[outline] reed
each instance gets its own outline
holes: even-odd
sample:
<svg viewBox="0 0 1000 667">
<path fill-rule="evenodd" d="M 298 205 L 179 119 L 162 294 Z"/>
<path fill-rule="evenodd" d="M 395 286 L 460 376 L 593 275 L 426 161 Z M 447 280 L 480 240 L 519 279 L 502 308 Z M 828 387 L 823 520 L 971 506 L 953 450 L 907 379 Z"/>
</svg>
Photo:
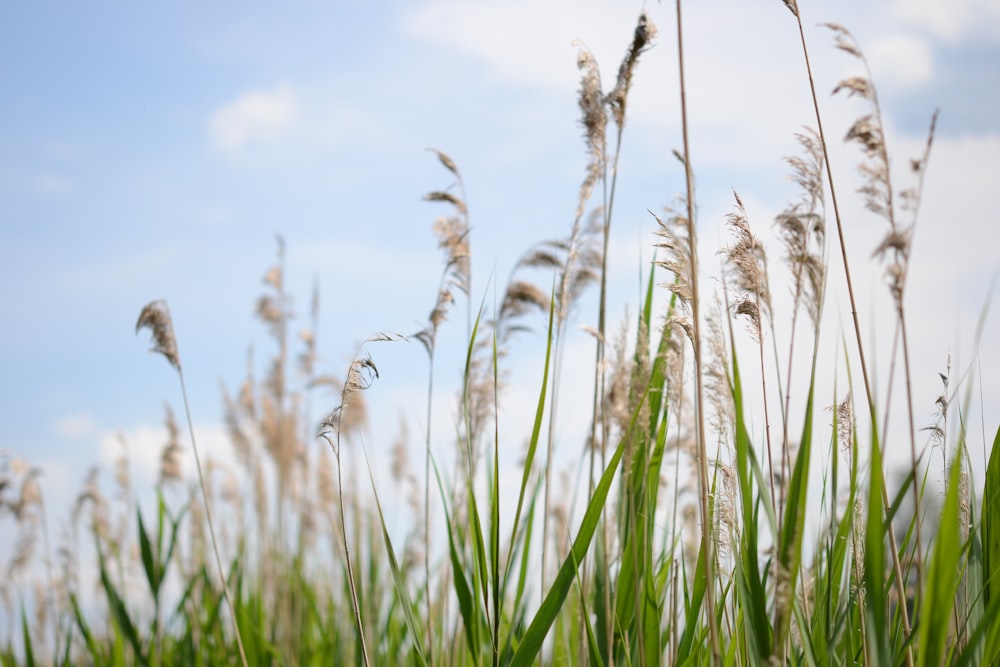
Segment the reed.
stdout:
<svg viewBox="0 0 1000 667">
<path fill-rule="evenodd" d="M 918 440 L 911 378 L 928 370 L 910 356 L 906 291 L 911 247 L 934 137 L 935 114 L 922 155 L 910 162 L 911 188 L 896 185 L 875 80 L 861 47 L 846 28 L 831 23 L 834 45 L 866 71 L 828 86 L 838 94 L 862 98 L 868 109 L 847 131 L 846 142 L 860 153 L 861 201 L 887 228 L 871 257 L 885 267 L 894 313 L 888 394 L 876 397 L 850 268 L 866 257 L 848 257 L 844 192 L 830 168 L 829 143 L 797 1 L 782 0 L 795 20 L 816 127 L 797 131 L 798 153 L 785 159 L 796 194 L 772 221 L 761 221 L 748 198 L 734 192 L 716 281 L 708 282 L 710 256 L 698 234 L 697 154 L 692 151 L 684 58 L 690 41 L 677 0 L 678 132 L 679 196 L 667 208 L 650 192 L 647 244 L 656 254 L 643 266 L 638 309 L 615 326 L 609 251 L 619 227 L 615 205 L 634 76 L 659 34 L 648 15 L 639 16 L 610 90 L 603 89 L 598 54 L 581 47 L 578 54 L 582 181 L 561 235 L 529 245 L 496 288 L 497 304 L 474 291 L 470 199 L 477 187 L 448 153 L 431 151 L 451 184 L 424 197 L 446 211 L 431 227 L 445 259 L 426 324 L 408 337 L 383 332 L 365 339 L 341 375 L 323 368 L 317 285 L 305 330 L 296 339 L 282 238 L 254 311 L 267 336 L 267 351 L 248 354 L 246 378 L 235 388 L 222 387 L 224 421 L 235 464 L 204 458 L 193 427 L 170 310 L 162 300 L 147 304 L 136 323 L 178 375 L 197 475 L 184 475 L 185 445 L 172 408 L 166 407 L 154 506 L 143 508 L 128 473 L 127 446 L 114 472 L 116 493 L 105 493 L 98 468 L 88 472 L 53 552 L 36 467 L 0 454 L 0 520 L 16 524 L 18 539 L 0 585 L 8 626 L 0 629 L 0 664 L 227 664 L 606 665 L 993 664 L 1000 661 L 1000 434 L 979 444 L 965 425 L 976 379 L 946 367 L 930 433 L 944 477 L 939 483 Z M 376 343 L 405 341 L 414 355 L 427 354 L 426 418 L 418 437 L 405 421 L 390 449 L 392 487 L 381 486 L 364 425 L 375 415 L 364 397 L 380 377 Z M 544 353 L 532 374 L 527 432 L 515 434 L 500 410 L 519 352 L 518 337 Z M 910 460 L 898 483 L 885 469 L 891 390 L 897 366 L 905 389 Z M 432 419 L 443 364 L 461 377 L 449 439 Z M 851 331 L 831 330 L 827 282 L 833 270 L 845 274 Z M 582 394 L 584 406 L 571 405 L 587 436 L 557 452 L 557 418 Z M 969 447 L 990 449 L 981 502 L 970 487 Z M 446 351 L 440 334 L 465 302 L 465 345 Z M 567 358 L 578 321 L 596 344 L 592 358 Z M 568 364 L 585 364 L 594 386 L 569 388 L 563 375 Z M 525 443 L 516 471 L 504 469 L 503 446 L 517 437 Z M 773 225 L 781 260 L 769 263 L 760 225 Z M 838 369 L 829 387 L 817 369 L 830 356 Z M 778 284 L 789 287 L 787 311 L 771 293 Z M 318 425 L 311 410 L 334 395 Z M 833 351 L 820 344 L 824 333 L 842 341 Z M 581 296 L 596 291 L 592 313 Z"/>
</svg>

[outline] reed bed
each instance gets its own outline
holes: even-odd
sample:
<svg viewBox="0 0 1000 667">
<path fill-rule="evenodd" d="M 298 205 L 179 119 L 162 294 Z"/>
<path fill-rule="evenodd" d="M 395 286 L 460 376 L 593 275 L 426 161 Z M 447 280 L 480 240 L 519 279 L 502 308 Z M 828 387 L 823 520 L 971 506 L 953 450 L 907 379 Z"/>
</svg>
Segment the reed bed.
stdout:
<svg viewBox="0 0 1000 667">
<path fill-rule="evenodd" d="M 895 181 L 876 83 L 861 46 L 844 26 L 828 24 L 833 45 L 865 72 L 831 85 L 836 95 L 858 97 L 868 106 L 845 136 L 857 151 L 863 204 L 886 225 L 872 260 L 847 256 L 850 231 L 830 164 L 828 136 L 809 59 L 807 43 L 798 4 L 788 0 L 787 39 L 802 42 L 802 94 L 812 99 L 816 124 L 796 134 L 800 152 L 786 159 L 798 195 L 772 222 L 753 221 L 741 195 L 734 192 L 725 248 L 704 250 L 698 237 L 695 167 L 688 132 L 683 15 L 676 1 L 679 137 L 675 155 L 685 174 L 670 208 L 650 193 L 649 262 L 638 312 L 618 328 L 611 324 L 608 257 L 633 75 L 657 38 L 657 27 L 642 14 L 613 81 L 602 82 L 595 53 L 579 48 L 579 108 L 586 167 L 567 234 L 526 248 L 492 308 L 472 284 L 472 216 L 460 167 L 446 152 L 434 151 L 445 185 L 425 198 L 446 211 L 433 225 L 445 262 L 425 327 L 406 336 L 383 332 L 368 337 L 340 377 L 318 369 L 319 288 L 312 295 L 309 326 L 294 340 L 282 240 L 255 309 L 273 344 L 262 378 L 251 354 L 244 382 L 223 390 L 224 418 L 236 463 L 233 469 L 201 458 L 189 414 L 186 437 L 168 406 L 155 506 L 139 508 L 125 461 L 116 469 L 116 494 L 109 498 L 91 470 L 54 547 L 36 468 L 7 456 L 0 467 L 0 520 L 16 522 L 20 536 L 0 587 L 11 624 L 0 632 L 0 664 L 64 664 L 775 665 L 974 665 L 1000 662 L 1000 429 L 992 444 L 981 500 L 974 497 L 965 424 L 971 384 L 956 387 L 946 372 L 929 443 L 917 434 L 905 301 L 910 251 L 936 125 L 932 116 L 925 151 L 911 160 L 905 187 Z M 379 379 L 378 346 L 406 339 L 428 359 L 425 430 L 414 439 L 404 427 L 392 450 L 392 499 L 405 498 L 405 529 L 390 524 L 362 432 L 369 415 L 364 393 Z M 880 261 L 893 305 L 891 376 L 900 375 L 906 413 L 909 465 L 900 479 L 887 478 L 885 458 L 890 401 L 878 402 L 851 275 L 852 261 Z M 515 478 L 502 480 L 500 406 L 520 336 L 542 340 L 543 362 L 537 365 L 525 444 Z M 443 450 L 431 430 L 440 330 L 464 324 L 466 331 L 452 439 Z M 566 406 L 567 323 L 582 318 L 593 340 L 593 402 Z M 166 303 L 150 302 L 136 322 L 178 375 L 186 409 L 180 351 Z M 830 273 L 844 274 L 851 320 L 834 352 L 820 345 Z M 575 467 L 566 472 L 554 450 L 558 413 L 587 420 L 586 438 L 573 444 Z M 780 265 L 771 266 L 755 228 L 772 224 L 783 250 Z M 323 387 L 340 397 L 323 418 L 311 415 L 312 394 Z M 826 354 L 839 368 L 836 386 L 817 385 L 817 366 Z M 790 285 L 791 309 L 778 313 L 770 285 Z M 179 461 L 190 449 L 197 461 L 197 480 L 185 479 Z M 721 260 L 721 282 L 707 284 L 700 266 Z M 940 450 L 944 482 L 930 475 L 929 453 Z M 581 294 L 597 292 L 597 312 L 581 312 Z"/>
</svg>

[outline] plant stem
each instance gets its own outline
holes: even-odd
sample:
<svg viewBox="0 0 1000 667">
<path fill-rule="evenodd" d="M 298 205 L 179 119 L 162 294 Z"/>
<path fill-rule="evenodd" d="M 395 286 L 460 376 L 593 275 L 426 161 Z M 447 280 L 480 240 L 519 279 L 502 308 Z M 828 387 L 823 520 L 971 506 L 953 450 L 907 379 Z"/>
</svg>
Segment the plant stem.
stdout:
<svg viewBox="0 0 1000 667">
<path fill-rule="evenodd" d="M 694 192 L 687 118 L 681 0 L 676 1 L 680 97 L 686 187 L 687 227 L 690 246 L 691 300 L 696 391 L 695 395 L 698 443 L 699 496 L 702 527 L 702 550 L 705 558 L 707 583 L 706 592 L 711 650 L 715 664 L 723 664 L 715 606 L 715 571 L 714 548 L 711 532 L 707 452 L 705 430 L 700 322 L 699 289 L 696 232 L 694 217 Z"/>
<path fill-rule="evenodd" d="M 824 130 L 802 22 L 800 13 L 796 10 L 795 14 L 799 31 L 818 131 L 822 148 L 835 219 L 851 309 L 851 313 L 859 357 L 865 388 L 872 430 L 877 430 L 877 413 L 870 381 L 854 293 L 841 218 Z M 913 667 L 912 644 L 908 641 L 911 634 L 909 615 L 906 605 L 906 595 L 895 532 L 890 521 L 886 527 L 890 544 L 897 591 L 900 599 L 901 616 L 906 640 L 906 659 L 907 667 Z M 884 508 L 888 511 L 890 505 L 884 481 L 884 469 L 878 472 L 882 477 L 882 497 Z"/>
<path fill-rule="evenodd" d="M 241 660 L 244 667 L 249 667 L 234 606 L 228 586 L 228 582 L 218 546 L 210 502 L 194 432 L 192 419 L 185 384 L 183 372 L 178 363 L 177 368 L 180 381 L 182 395 L 200 486 L 205 506 L 206 518 L 209 530 L 214 556 L 223 588 L 223 593 L 229 609 Z"/>
</svg>

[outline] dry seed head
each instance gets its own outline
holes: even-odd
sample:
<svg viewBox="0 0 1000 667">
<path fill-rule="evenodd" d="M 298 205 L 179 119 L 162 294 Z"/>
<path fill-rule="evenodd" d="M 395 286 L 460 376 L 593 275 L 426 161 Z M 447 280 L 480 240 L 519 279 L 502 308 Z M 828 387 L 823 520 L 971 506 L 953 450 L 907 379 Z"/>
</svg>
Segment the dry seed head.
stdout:
<svg viewBox="0 0 1000 667">
<path fill-rule="evenodd" d="M 9 560 L 7 570 L 7 577 L 14 578 L 21 574 L 33 558 L 37 541 L 37 535 L 35 530 L 31 527 L 23 526 L 19 533 L 18 540 Z"/>
<path fill-rule="evenodd" d="M 845 136 L 845 141 L 858 143 L 865 152 L 869 154 L 873 154 L 881 150 L 884 142 L 881 128 L 877 123 L 873 114 L 869 114 L 861 117 L 855 121 Z"/>
<path fill-rule="evenodd" d="M 726 215 L 726 220 L 734 235 L 734 242 L 723 251 L 739 294 L 738 299 L 733 305 L 734 313 L 748 317 L 751 323 L 751 332 L 759 342 L 762 334 L 761 321 L 762 309 L 765 315 L 770 311 L 770 296 L 767 282 L 766 263 L 766 255 L 763 247 L 750 230 L 748 218 L 742 201 L 738 194 L 734 192 L 737 210 Z"/>
<path fill-rule="evenodd" d="M 863 54 L 857 46 L 853 36 L 843 25 L 832 22 L 820 24 L 831 30 L 835 33 L 835 47 L 863 60 Z"/>
<path fill-rule="evenodd" d="M 453 205 L 459 213 L 464 214 L 467 212 L 466 204 L 459 198 L 447 192 L 441 191 L 432 191 L 424 196 L 424 200 L 431 202 L 436 201 L 449 203 Z"/>
<path fill-rule="evenodd" d="M 240 409 L 246 406 L 244 402 L 238 403 L 234 402 L 223 384 L 222 391 L 224 419 L 229 439 L 238 461 L 249 470 L 253 456 L 253 448 L 249 437 L 244 430 L 240 416 Z"/>
<path fill-rule="evenodd" d="M 459 172 L 455 163 L 448 155 L 441 151 L 433 148 L 427 149 L 436 155 L 443 166 L 456 176 L 459 176 Z"/>
<path fill-rule="evenodd" d="M 674 320 L 666 320 L 662 327 L 669 330 L 666 355 L 667 400 L 672 413 L 677 411 L 683 398 L 683 375 L 686 346 L 681 336 L 683 332 Z"/>
<path fill-rule="evenodd" d="M 115 473 L 115 480 L 119 493 L 120 499 L 127 499 L 130 494 L 131 483 L 128 453 L 128 443 L 123 433 L 119 431 L 117 434 L 117 439 L 120 449 L 119 454 L 116 458 L 114 463 Z"/>
<path fill-rule="evenodd" d="M 162 451 L 160 464 L 159 483 L 163 485 L 180 482 L 182 478 L 182 471 L 180 461 L 180 457 L 183 450 L 180 442 L 179 429 L 172 410 L 169 405 L 165 405 L 165 427 L 167 431 L 167 441 Z"/>
<path fill-rule="evenodd" d="M 399 425 L 399 431 L 391 450 L 391 476 L 394 482 L 398 485 L 402 483 L 409 471 L 410 465 L 408 454 L 408 444 L 409 438 L 408 427 L 405 419 L 400 414 Z"/>
<path fill-rule="evenodd" d="M 581 185 L 576 213 L 577 220 L 582 217 L 585 204 L 590 197 L 594 187 L 603 174 L 606 158 L 606 132 L 607 118 L 597 62 L 589 50 L 580 48 L 577 64 L 582 73 L 578 102 L 582 117 L 580 122 L 583 127 L 587 149 L 590 159 L 584 181 Z"/>
<path fill-rule="evenodd" d="M 169 362 L 176 370 L 180 371 L 181 367 L 169 309 L 166 302 L 162 300 L 157 300 L 147 304 L 142 310 L 136 324 L 136 333 L 145 328 L 149 328 L 152 334 L 154 344 L 150 351 L 163 354 Z"/>
<path fill-rule="evenodd" d="M 708 332 L 707 338 L 709 363 L 703 369 L 706 396 L 713 409 L 708 424 L 715 430 L 719 443 L 724 446 L 730 446 L 729 435 L 733 432 L 734 410 L 732 391 L 729 383 L 727 346 L 721 323 L 722 317 L 718 303 L 715 316 L 707 319 Z"/>
<path fill-rule="evenodd" d="M 655 25 L 650 21 L 646 13 L 642 13 L 639 18 L 632 41 L 620 66 L 615 88 L 607 96 L 605 101 L 611 109 L 617 126 L 620 130 L 624 124 L 627 99 L 635 67 L 641 54 L 649 47 L 657 32 Z"/>
<path fill-rule="evenodd" d="M 870 101 L 875 99 L 874 90 L 870 82 L 867 78 L 859 76 L 853 76 L 843 80 L 833 89 L 833 95 L 845 90 L 849 98 L 856 95 Z"/>
<path fill-rule="evenodd" d="M 550 308 L 549 297 L 533 284 L 525 281 L 512 281 L 507 287 L 501 307 L 499 317 L 501 321 L 518 317 L 534 309 L 546 311 Z"/>
<path fill-rule="evenodd" d="M 266 273 L 264 277 L 264 283 L 271 286 L 276 290 L 280 291 L 282 288 L 282 270 L 280 266 L 272 266 Z"/>
<path fill-rule="evenodd" d="M 633 364 L 633 357 L 627 353 L 628 316 L 626 312 L 614 341 L 611 357 L 603 362 L 609 367 L 604 409 L 610 412 L 610 416 L 614 419 L 621 433 L 627 433 L 632 413 L 636 405 L 630 405 L 630 381 L 637 370 L 642 377 L 643 373 Z M 590 330 L 598 339 L 601 335 L 595 330 Z M 640 424 L 645 422 L 640 415 Z M 641 343 L 637 346 L 641 349 Z"/>
<path fill-rule="evenodd" d="M 959 483 L 959 519 L 960 533 L 963 544 L 968 537 L 969 530 L 971 525 L 970 519 L 971 515 L 970 508 L 970 480 L 968 468 L 964 463 L 960 462 Z"/>
<path fill-rule="evenodd" d="M 851 398 L 851 394 L 847 394 L 843 400 L 836 407 L 836 415 L 835 415 L 837 431 L 841 449 L 845 454 L 849 453 L 851 447 L 853 442 L 854 430 L 854 421 Z"/>
<path fill-rule="evenodd" d="M 732 466 L 721 461 L 716 461 L 716 469 L 720 474 L 718 478 L 718 490 L 714 502 L 718 556 L 722 560 L 727 559 L 731 552 L 733 536 L 738 535 L 740 531 L 737 519 L 736 506 L 736 496 L 737 478 L 736 473 Z"/>
<path fill-rule="evenodd" d="M 805 155 L 801 157 L 793 156 L 785 159 L 792 169 L 790 179 L 801 188 L 801 199 L 776 216 L 775 223 L 778 229 L 778 235 L 786 250 L 785 259 L 791 271 L 793 279 L 791 288 L 795 305 L 803 300 L 814 327 L 818 325 L 824 291 L 826 267 L 823 259 L 825 247 L 825 220 L 820 211 L 824 200 L 822 175 L 824 155 L 821 142 L 813 130 L 807 127 L 805 132 L 795 135 Z"/>
<path fill-rule="evenodd" d="M 684 216 L 668 208 L 671 214 L 665 221 L 650 210 L 651 214 L 657 222 L 658 227 L 654 234 L 660 239 L 654 247 L 664 252 L 664 257 L 655 261 L 656 265 L 674 274 L 674 281 L 661 283 L 659 285 L 666 288 L 677 296 L 684 309 L 688 309 L 693 297 L 691 268 L 692 264 L 690 239 L 688 237 L 687 221 Z M 689 321 L 687 326 L 683 328 L 693 341 Z"/>
<path fill-rule="evenodd" d="M 796 0 L 783 0 L 783 2 L 787 8 L 791 11 L 794 16 L 798 18 L 799 17 L 799 13 Z"/>
<path fill-rule="evenodd" d="M 909 255 L 912 227 L 898 228 L 887 233 L 872 254 L 872 257 L 883 258 L 886 252 L 891 250 L 903 259 L 907 259 Z"/>
</svg>

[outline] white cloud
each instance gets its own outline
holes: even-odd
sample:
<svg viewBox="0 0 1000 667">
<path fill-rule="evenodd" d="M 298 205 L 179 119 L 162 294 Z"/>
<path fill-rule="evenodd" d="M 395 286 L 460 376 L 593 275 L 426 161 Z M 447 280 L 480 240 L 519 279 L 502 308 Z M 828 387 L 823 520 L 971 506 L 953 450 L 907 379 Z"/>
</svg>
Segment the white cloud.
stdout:
<svg viewBox="0 0 1000 667">
<path fill-rule="evenodd" d="M 932 48 L 927 41 L 911 34 L 896 33 L 879 38 L 870 48 L 868 54 L 874 70 L 878 72 L 880 80 L 886 80 L 906 86 L 915 86 L 926 83 L 932 77 L 934 70 L 934 61 Z"/>
<path fill-rule="evenodd" d="M 555 85 L 572 89 L 577 83 L 573 42 L 578 39 L 585 39 L 592 50 L 599 54 L 614 45 L 613 54 L 624 53 L 624 46 L 631 37 L 635 16 L 613 5 L 588 1 L 578 2 L 537 2 L 522 0 L 501 4 L 466 3 L 455 0 L 442 0 L 423 5 L 403 20 L 403 32 L 431 43 L 455 48 L 484 62 L 503 78 L 509 81 L 546 86 Z"/>
<path fill-rule="evenodd" d="M 58 419 L 54 424 L 53 429 L 58 436 L 67 439 L 79 439 L 91 436 L 96 433 L 97 427 L 96 421 L 90 414 L 85 412 L 79 412 L 67 415 Z"/>
<path fill-rule="evenodd" d="M 136 488 L 151 488 L 159 476 L 162 451 L 168 439 L 165 427 L 142 424 L 126 431 L 104 431 L 98 439 L 99 465 L 103 470 L 114 470 L 116 463 L 122 454 L 127 454 L 133 483 Z M 231 471 L 236 469 L 234 453 L 224 426 L 220 424 L 195 424 L 195 434 L 203 467 L 212 461 Z M 189 436 L 186 427 L 181 423 L 181 444 L 183 448 L 180 460 L 183 473 L 187 479 L 194 479 L 197 475 Z"/>
<path fill-rule="evenodd" d="M 895 0 L 892 6 L 892 12 L 897 18 L 926 30 L 931 34 L 948 42 L 954 43 L 972 36 L 982 37 L 995 44 L 1000 36 L 1000 0 L 952 0 L 948 3 L 937 0 Z"/>
<path fill-rule="evenodd" d="M 294 90 L 290 85 L 282 84 L 270 90 L 253 90 L 245 93 L 215 111 L 209 121 L 208 128 L 213 143 L 217 148 L 228 151 L 237 150 L 252 142 L 272 140 L 282 135 L 290 126 L 298 113 L 298 104 Z"/>
</svg>

